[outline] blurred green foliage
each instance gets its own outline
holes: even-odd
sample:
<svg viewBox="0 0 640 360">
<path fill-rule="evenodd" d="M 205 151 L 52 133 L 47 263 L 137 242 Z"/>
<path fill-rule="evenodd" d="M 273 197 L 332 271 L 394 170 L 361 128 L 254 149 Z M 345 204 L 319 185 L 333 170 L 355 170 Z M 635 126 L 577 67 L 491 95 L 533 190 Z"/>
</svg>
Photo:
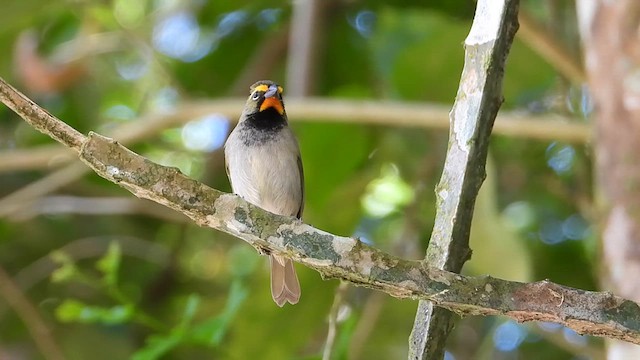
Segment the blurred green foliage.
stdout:
<svg viewBox="0 0 640 360">
<path fill-rule="evenodd" d="M 124 210 L 98 215 L 59 211 L 36 203 L 23 205 L 32 211 L 0 221 L 0 265 L 9 272 L 52 329 L 52 335 L 69 359 L 180 359 L 203 358 L 238 359 L 321 359 L 337 281 L 323 281 L 314 271 L 298 266 L 303 292 L 300 304 L 280 309 L 270 301 L 267 265 L 250 247 L 224 234 L 141 212 L 132 215 Z M 234 91 L 237 80 L 253 61 L 258 48 L 287 30 L 292 12 L 289 1 L 57 1 L 25 0 L 7 2 L 0 13 L 0 53 L 0 74 L 54 114 L 80 130 L 104 132 L 133 121 L 145 113 L 173 107 L 182 100 L 223 97 Z M 404 257 L 423 258 L 435 213 L 434 188 L 438 180 L 447 145 L 446 132 L 358 124 L 300 123 L 290 119 L 301 144 L 306 178 L 305 221 L 333 233 L 355 236 Z M 474 256 L 464 271 L 526 281 L 546 278 L 571 286 L 595 290 L 595 241 L 587 218 L 591 189 L 590 157 L 583 146 L 538 141 L 493 137 L 487 181 L 478 200 L 472 238 Z M 419 101 L 452 105 L 463 65 L 463 45 L 473 14 L 473 1 L 329 2 L 321 30 L 316 95 L 334 98 Z M 375 296 L 369 291 L 349 286 L 341 308 L 333 359 L 404 359 L 417 302 Z M 505 110 L 570 113 L 563 104 L 576 101 L 576 89 L 566 85 L 548 64 L 522 42 L 513 43 L 504 81 Z M 497 329 L 513 329 L 503 318 L 462 319 L 450 341 L 449 352 L 456 359 L 568 359 L 576 355 L 540 338 L 538 325 L 518 328 L 526 335 L 511 349 L 500 348 Z M 187 149 L 183 129 L 174 127 L 131 147 L 156 161 L 175 166 L 214 187 L 229 191 L 220 147 L 201 152 Z M 30 29 L 36 35 L 38 55 L 45 65 L 64 72 L 72 63 L 81 66 L 81 75 L 66 74 L 68 82 L 43 93 L 24 81 L 25 75 L 40 71 L 33 63 L 17 62 L 19 37 Z M 7 354 L 29 359 L 41 357 L 20 318 L 0 298 L 0 358 Z M 41 146 L 52 142 L 31 129 L 5 107 L 0 107 L 0 150 L 4 153 Z M 56 191 L 56 195 L 132 198 L 125 191 L 91 174 Z M 54 161 L 44 169 L 0 173 L 0 196 L 5 196 L 59 168 Z M 281 50 L 272 68 L 252 69 L 285 85 L 286 51 Z M 528 2 L 526 9 L 543 17 L 547 11 L 538 2 Z M 601 344 L 587 338 L 577 349 Z M 562 332 L 548 333 L 562 340 Z M 87 40 L 78 48 L 69 45 Z"/>
</svg>

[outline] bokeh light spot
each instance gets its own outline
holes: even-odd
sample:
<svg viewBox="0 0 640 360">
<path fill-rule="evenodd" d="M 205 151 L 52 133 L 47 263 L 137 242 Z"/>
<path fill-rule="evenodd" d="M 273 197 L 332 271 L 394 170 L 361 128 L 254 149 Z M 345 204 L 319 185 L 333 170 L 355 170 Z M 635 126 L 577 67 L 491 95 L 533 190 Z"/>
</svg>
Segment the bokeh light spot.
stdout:
<svg viewBox="0 0 640 360">
<path fill-rule="evenodd" d="M 496 328 L 493 336 L 494 346 L 500 351 L 505 352 L 509 352 L 517 349 L 526 337 L 527 333 L 526 329 L 513 321 L 507 321 Z"/>
<path fill-rule="evenodd" d="M 122 79 L 130 81 L 139 79 L 147 73 L 149 69 L 149 62 L 141 56 L 133 55 L 123 56 L 116 58 L 115 62 L 116 70 Z"/>
<path fill-rule="evenodd" d="M 548 146 L 546 150 L 547 162 L 548 166 L 552 168 L 557 174 L 562 175 L 567 173 L 571 171 L 574 160 L 576 154 L 575 150 L 572 146 L 559 144 L 556 142 L 554 142 Z"/>
<path fill-rule="evenodd" d="M 246 11 L 242 10 L 238 10 L 223 15 L 216 28 L 216 33 L 220 38 L 225 37 L 231 34 L 236 31 L 240 28 L 246 23 L 248 19 L 248 15 Z"/>
<path fill-rule="evenodd" d="M 118 104 L 110 107 L 104 112 L 105 117 L 113 119 L 124 120 L 130 120 L 136 118 L 136 112 L 128 106 L 122 104 Z"/>
<path fill-rule="evenodd" d="M 151 101 L 151 106 L 155 109 L 161 111 L 166 111 L 174 109 L 179 99 L 179 95 L 176 89 L 172 87 L 165 87 L 157 91 L 153 97 Z"/>
<path fill-rule="evenodd" d="M 544 330 L 550 332 L 555 332 L 564 327 L 560 324 L 549 322 L 538 322 L 537 325 Z"/>
<path fill-rule="evenodd" d="M 539 236 L 541 241 L 546 244 L 551 245 L 555 245 L 560 243 L 566 240 L 563 230 L 563 222 L 555 219 L 544 222 L 539 232 Z"/>
<path fill-rule="evenodd" d="M 590 234 L 590 228 L 589 224 L 581 215 L 577 214 L 573 214 L 564 221 L 562 227 L 563 233 L 566 238 L 573 240 L 581 240 L 587 238 Z"/>
<path fill-rule="evenodd" d="M 586 346 L 587 344 L 587 338 L 577 333 L 573 330 L 569 328 L 565 327 L 563 329 L 563 336 L 567 342 L 568 342 L 577 346 Z"/>
<path fill-rule="evenodd" d="M 260 11 L 257 16 L 256 21 L 256 26 L 262 30 L 266 29 L 277 22 L 280 18 L 282 11 L 281 9 L 272 8 L 266 9 Z"/>
<path fill-rule="evenodd" d="M 366 193 L 362 196 L 362 204 L 365 211 L 370 215 L 374 217 L 383 217 L 388 215 L 413 201 L 414 195 L 414 191 L 401 177 L 397 168 L 394 164 L 386 164 L 382 169 L 380 177 L 372 181 L 368 184 Z"/>
<path fill-rule="evenodd" d="M 363 10 L 358 12 L 355 16 L 349 18 L 349 24 L 362 36 L 366 38 L 370 37 L 373 32 L 377 18 L 375 13 L 369 10 Z"/>
<path fill-rule="evenodd" d="M 525 230 L 533 224 L 535 220 L 535 212 L 531 205 L 527 202 L 521 201 L 510 203 L 504 210 L 503 213 L 504 218 L 507 220 L 507 224 L 511 226 L 517 230 Z"/>
<path fill-rule="evenodd" d="M 129 28 L 137 26 L 141 23 L 144 17 L 145 9 L 144 10 L 145 1 L 116 0 L 114 3 L 114 16 L 117 21 L 124 27 Z"/>
<path fill-rule="evenodd" d="M 210 33 L 203 33 L 194 16 L 188 12 L 178 12 L 167 17 L 159 21 L 156 25 L 153 32 L 153 44 L 160 52 L 168 56 L 187 62 L 193 62 L 199 60 L 213 50 L 215 44 L 217 46 L 217 37 Z"/>
<path fill-rule="evenodd" d="M 583 118 L 588 119 L 593 112 L 594 108 L 593 100 L 589 91 L 589 87 L 586 85 L 582 85 L 580 86 L 574 86 L 570 88 L 565 100 L 567 108 L 571 113 L 582 116 Z"/>
<path fill-rule="evenodd" d="M 221 147 L 226 139 L 229 129 L 229 122 L 227 118 L 219 114 L 212 114 L 201 119 L 189 122 L 182 128 L 182 140 L 185 148 L 196 151 L 209 152 L 213 151 Z"/>
</svg>

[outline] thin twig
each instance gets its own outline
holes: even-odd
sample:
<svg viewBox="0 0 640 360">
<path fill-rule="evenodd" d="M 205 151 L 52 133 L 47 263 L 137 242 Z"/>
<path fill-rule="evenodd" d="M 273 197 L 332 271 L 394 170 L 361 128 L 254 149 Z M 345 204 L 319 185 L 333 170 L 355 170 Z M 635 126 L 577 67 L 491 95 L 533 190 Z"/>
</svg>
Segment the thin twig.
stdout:
<svg viewBox="0 0 640 360">
<path fill-rule="evenodd" d="M 86 216 L 131 215 L 144 215 L 154 217 L 164 221 L 179 223 L 183 223 L 189 220 L 177 212 L 167 211 L 165 207 L 153 202 L 138 199 L 130 197 L 90 197 L 68 196 L 48 196 L 36 200 L 22 207 L 17 211 L 8 214 L 8 219 L 19 221 L 24 221 L 36 216 L 45 215 L 76 214 Z"/>
<path fill-rule="evenodd" d="M 75 159 L 74 154 L 67 148 L 61 147 L 57 144 L 48 144 L 30 148 L 18 149 L 13 149 L 0 152 L 0 172 L 6 172 L 25 171 L 41 169 L 46 169 L 68 163 L 70 160 Z"/>
<path fill-rule="evenodd" d="M 337 330 L 340 312 L 344 302 L 345 294 L 349 287 L 349 283 L 345 282 L 341 282 L 335 291 L 334 300 L 328 318 L 328 327 L 327 336 L 323 353 L 322 360 L 330 360 L 333 351 L 336 335 L 337 337 Z"/>
<path fill-rule="evenodd" d="M 65 357 L 53 338 L 46 324 L 39 314 L 37 310 L 29 300 L 14 283 L 10 277 L 0 265 L 0 298 L 4 299 L 22 320 L 30 333 L 33 340 L 45 359 L 54 360 L 63 360 Z"/>
<path fill-rule="evenodd" d="M 553 35 L 542 26 L 532 17 L 528 13 L 521 11 L 518 16 L 520 26 L 518 36 L 521 40 L 535 51 L 561 74 L 571 81 L 573 84 L 582 85 L 586 80 L 586 73 L 579 60 L 569 52 L 569 50 Z"/>
<path fill-rule="evenodd" d="M 361 354 L 366 345 L 368 337 L 376 327 L 375 324 L 377 323 L 385 302 L 388 298 L 381 293 L 377 292 L 369 296 L 363 309 L 358 323 L 354 331 L 349 344 L 348 359 L 357 360 L 361 358 Z M 385 330 L 381 327 L 378 327 L 383 331 Z"/>
<path fill-rule="evenodd" d="M 11 216 L 18 213 L 31 206 L 32 202 L 36 199 L 70 183 L 90 172 L 84 165 L 78 162 L 74 162 L 65 166 L 64 168 L 57 170 L 47 176 L 37 180 L 23 187 L 0 199 L 0 218 Z"/>
</svg>

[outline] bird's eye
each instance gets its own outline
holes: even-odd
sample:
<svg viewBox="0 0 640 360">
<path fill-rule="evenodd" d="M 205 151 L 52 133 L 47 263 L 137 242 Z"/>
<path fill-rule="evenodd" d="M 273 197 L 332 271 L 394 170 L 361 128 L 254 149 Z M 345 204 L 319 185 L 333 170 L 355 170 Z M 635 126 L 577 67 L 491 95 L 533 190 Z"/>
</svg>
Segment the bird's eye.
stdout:
<svg viewBox="0 0 640 360">
<path fill-rule="evenodd" d="M 255 91 L 251 97 L 252 100 L 258 100 L 260 96 L 260 95 L 256 90 L 256 93 Z"/>
</svg>

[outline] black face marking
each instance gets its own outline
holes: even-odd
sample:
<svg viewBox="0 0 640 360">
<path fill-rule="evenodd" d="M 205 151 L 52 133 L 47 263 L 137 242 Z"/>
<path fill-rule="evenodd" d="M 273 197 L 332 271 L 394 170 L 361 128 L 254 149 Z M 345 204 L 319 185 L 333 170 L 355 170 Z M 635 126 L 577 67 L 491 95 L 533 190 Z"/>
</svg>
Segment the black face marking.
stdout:
<svg viewBox="0 0 640 360">
<path fill-rule="evenodd" d="M 259 111 L 248 115 L 245 121 L 246 125 L 253 128 L 261 130 L 270 131 L 278 130 L 287 125 L 287 122 L 285 117 L 279 114 L 277 110 L 273 108 L 268 108 L 263 111 Z"/>
<path fill-rule="evenodd" d="M 245 145 L 260 145 L 274 139 L 278 132 L 286 126 L 287 122 L 285 117 L 281 115 L 273 108 L 268 108 L 261 112 L 250 114 L 247 117 L 242 123 L 243 131 L 246 134 L 243 137 Z"/>
</svg>

